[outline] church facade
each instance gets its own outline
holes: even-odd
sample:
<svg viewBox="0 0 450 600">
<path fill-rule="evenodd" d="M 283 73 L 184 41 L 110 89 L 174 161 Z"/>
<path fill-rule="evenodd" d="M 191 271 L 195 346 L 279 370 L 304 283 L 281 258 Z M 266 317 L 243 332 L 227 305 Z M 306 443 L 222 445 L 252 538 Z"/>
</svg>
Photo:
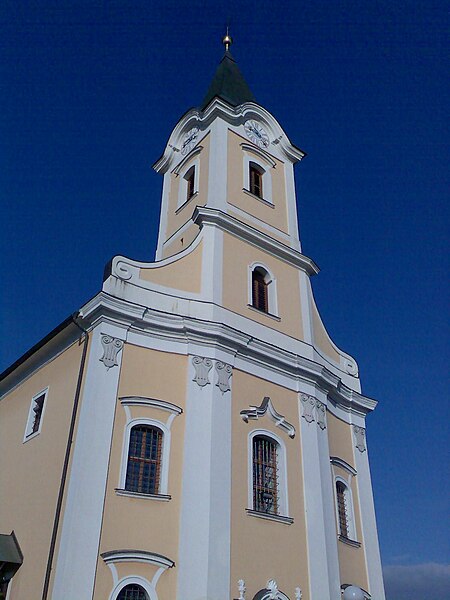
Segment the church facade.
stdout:
<svg viewBox="0 0 450 600">
<path fill-rule="evenodd" d="M 187 112 L 176 125 L 155 168 L 163 177 L 161 220 L 155 263 L 141 263 L 117 255 L 107 267 L 101 291 L 3 374 L 0 408 L 0 533 L 14 538 L 18 553 L 12 579 L 3 573 L 6 599 L 151 600 L 338 600 L 342 598 L 385 600 L 366 441 L 366 417 L 377 403 L 362 394 L 356 361 L 332 342 L 320 318 L 309 280 L 319 272 L 315 262 L 301 253 L 293 166 L 305 156 L 270 113 L 256 102 L 229 51 L 226 37 L 226 51 L 201 107 Z"/>
</svg>

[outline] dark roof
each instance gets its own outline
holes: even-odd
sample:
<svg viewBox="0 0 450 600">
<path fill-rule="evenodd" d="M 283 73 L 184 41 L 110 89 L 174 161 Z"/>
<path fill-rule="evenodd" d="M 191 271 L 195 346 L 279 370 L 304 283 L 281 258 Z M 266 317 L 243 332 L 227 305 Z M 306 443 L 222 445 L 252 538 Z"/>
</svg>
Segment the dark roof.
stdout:
<svg viewBox="0 0 450 600">
<path fill-rule="evenodd" d="M 255 102 L 256 100 L 230 52 L 227 49 L 218 67 L 201 106 L 202 111 L 209 104 L 214 97 L 218 97 L 224 100 L 232 106 L 236 106 L 249 101 Z"/>
</svg>

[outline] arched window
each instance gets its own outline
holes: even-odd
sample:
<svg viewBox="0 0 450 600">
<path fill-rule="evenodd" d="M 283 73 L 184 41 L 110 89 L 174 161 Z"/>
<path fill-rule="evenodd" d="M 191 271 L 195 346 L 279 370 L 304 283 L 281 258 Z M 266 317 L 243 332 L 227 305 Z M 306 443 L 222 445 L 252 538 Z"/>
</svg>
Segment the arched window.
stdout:
<svg viewBox="0 0 450 600">
<path fill-rule="evenodd" d="M 258 435 L 253 438 L 252 456 L 253 474 L 253 509 L 256 511 L 275 515 L 279 514 L 278 458 L 278 444 L 274 439 L 264 436 Z"/>
<path fill-rule="evenodd" d="M 268 281 L 269 275 L 262 267 L 256 267 L 252 272 L 252 306 L 255 308 L 264 312 L 269 312 L 268 291 Z"/>
<path fill-rule="evenodd" d="M 349 531 L 349 526 L 348 507 L 349 503 L 348 490 L 347 486 L 340 480 L 336 482 L 336 493 L 337 505 L 338 519 L 339 529 L 340 535 L 346 538 L 350 538 Z"/>
<path fill-rule="evenodd" d="M 264 171 L 258 164 L 251 162 L 249 164 L 249 186 L 250 192 L 260 198 L 263 198 L 263 177 Z"/>
<path fill-rule="evenodd" d="M 187 201 L 194 195 L 195 191 L 195 166 L 192 166 L 187 172 L 184 177 L 186 181 L 186 201 Z"/>
<path fill-rule="evenodd" d="M 122 589 L 117 597 L 117 600 L 149 600 L 149 597 L 145 590 L 140 585 L 136 584 L 128 584 Z"/>
<path fill-rule="evenodd" d="M 163 433 L 159 428 L 142 424 L 132 427 L 130 434 L 125 489 L 129 491 L 147 494 L 158 494 L 159 490 L 161 469 L 161 458 Z"/>
</svg>

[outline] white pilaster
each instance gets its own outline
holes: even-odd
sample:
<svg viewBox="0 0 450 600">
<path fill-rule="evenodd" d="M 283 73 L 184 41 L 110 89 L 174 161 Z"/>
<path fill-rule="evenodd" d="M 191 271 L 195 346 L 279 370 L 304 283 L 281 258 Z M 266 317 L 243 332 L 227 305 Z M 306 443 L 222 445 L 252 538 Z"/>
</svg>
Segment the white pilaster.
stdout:
<svg viewBox="0 0 450 600">
<path fill-rule="evenodd" d="M 119 349 L 125 338 L 125 330 L 109 325 L 100 324 L 91 332 L 91 343 L 83 393 L 81 397 L 78 427 L 73 449 L 72 466 L 68 476 L 66 503 L 61 529 L 61 534 L 58 554 L 55 558 L 55 578 L 51 596 L 52 600 L 64 600 L 68 597 L 88 599 L 92 598 L 97 561 L 110 449 L 117 392 L 123 349 Z M 105 341 L 105 334 L 109 337 Z"/>
<path fill-rule="evenodd" d="M 216 305 L 220 305 L 222 301 L 223 279 L 223 240 L 224 234 L 222 230 L 213 225 L 205 224 L 203 228 L 202 272 L 201 279 L 202 300 L 216 303 Z"/>
<path fill-rule="evenodd" d="M 167 225 L 169 206 L 169 200 L 171 184 L 171 173 L 167 172 L 164 176 L 163 185 L 162 201 L 161 205 L 160 222 L 156 254 L 156 261 L 162 260 L 163 254 L 163 245 L 167 238 Z"/>
<path fill-rule="evenodd" d="M 285 167 L 285 177 L 286 197 L 288 221 L 288 230 L 290 237 L 290 246 L 296 250 L 301 251 L 301 245 L 299 237 L 296 196 L 295 190 L 294 173 L 293 164 L 286 160 Z"/>
<path fill-rule="evenodd" d="M 362 535 L 366 558 L 367 571 L 369 586 L 369 592 L 374 600 L 385 600 L 385 595 L 381 562 L 377 530 L 370 471 L 368 458 L 367 445 L 363 451 L 355 447 L 357 442 L 353 433 L 355 465 L 358 474 L 356 478 L 360 508 L 361 518 Z M 359 443 L 360 448 L 364 447 Z"/>
<path fill-rule="evenodd" d="M 340 597 L 339 567 L 330 469 L 328 442 L 326 429 L 322 430 L 318 423 L 316 406 L 317 398 L 317 392 L 313 387 L 301 383 L 302 391 L 299 395 L 299 406 L 300 436 L 302 447 L 303 486 L 305 499 L 310 595 L 311 600 L 335 600 Z"/>
<path fill-rule="evenodd" d="M 201 385 L 195 381 L 196 372 L 190 355 L 188 372 L 183 470 L 182 504 L 180 526 L 180 542 L 178 566 L 178 597 L 193 600 L 227 600 L 231 597 L 230 582 L 231 473 L 231 391 L 221 392 L 216 384 L 217 378 L 215 364 L 208 374 L 209 383 Z"/>
<path fill-rule="evenodd" d="M 216 118 L 212 123 L 210 127 L 210 150 L 208 180 L 208 194 L 207 207 L 216 208 L 225 212 L 227 208 L 227 178 L 228 174 L 227 159 L 227 147 L 228 141 L 227 137 L 228 125 L 222 118 Z"/>
</svg>

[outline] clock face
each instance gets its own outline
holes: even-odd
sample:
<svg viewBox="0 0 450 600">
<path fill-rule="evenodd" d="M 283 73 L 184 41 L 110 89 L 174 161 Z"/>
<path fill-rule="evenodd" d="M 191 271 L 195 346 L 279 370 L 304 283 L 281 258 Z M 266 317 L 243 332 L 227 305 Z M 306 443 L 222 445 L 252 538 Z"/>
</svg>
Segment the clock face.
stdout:
<svg viewBox="0 0 450 600">
<path fill-rule="evenodd" d="M 185 134 L 182 144 L 181 151 L 182 155 L 186 155 L 196 144 L 196 141 L 198 137 L 199 132 L 198 128 L 194 127 Z"/>
<path fill-rule="evenodd" d="M 255 144 L 261 148 L 267 148 L 269 144 L 269 139 L 268 135 L 262 126 L 257 122 L 253 120 L 247 120 L 244 126 L 246 134 L 251 141 Z"/>
</svg>

